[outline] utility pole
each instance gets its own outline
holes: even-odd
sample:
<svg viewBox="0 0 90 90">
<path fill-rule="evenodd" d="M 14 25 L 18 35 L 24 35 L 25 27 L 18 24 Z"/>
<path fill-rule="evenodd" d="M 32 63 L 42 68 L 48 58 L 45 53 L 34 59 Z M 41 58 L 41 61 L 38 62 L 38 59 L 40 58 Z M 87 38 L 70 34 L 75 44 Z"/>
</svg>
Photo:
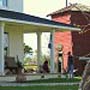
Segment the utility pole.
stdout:
<svg viewBox="0 0 90 90">
<path fill-rule="evenodd" d="M 66 0 L 66 8 L 68 5 L 68 0 Z"/>
</svg>

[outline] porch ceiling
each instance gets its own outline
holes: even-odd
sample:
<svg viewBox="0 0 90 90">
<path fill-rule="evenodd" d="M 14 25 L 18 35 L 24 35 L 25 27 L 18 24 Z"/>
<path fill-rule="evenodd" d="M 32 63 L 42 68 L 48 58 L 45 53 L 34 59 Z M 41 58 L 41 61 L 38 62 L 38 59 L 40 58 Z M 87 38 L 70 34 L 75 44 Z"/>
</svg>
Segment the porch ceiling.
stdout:
<svg viewBox="0 0 90 90">
<path fill-rule="evenodd" d="M 49 32 L 54 29 L 57 31 L 65 31 L 66 30 L 77 31 L 75 30 L 80 31 L 80 29 L 72 25 L 68 25 L 66 24 L 60 23 L 46 19 L 34 16 L 33 16 L 26 14 L 18 12 L 4 10 L 0 10 L 0 20 L 1 22 L 5 22 L 7 24 L 16 26 L 14 25 L 18 25 L 23 27 L 24 32 L 31 32 L 29 31 L 34 32 L 40 31 L 43 32 Z"/>
<path fill-rule="evenodd" d="M 14 23 L 8 22 L 4 22 L 5 24 L 6 29 L 8 27 L 14 27 L 12 28 L 17 27 L 21 27 L 21 31 L 22 29 L 24 33 L 36 32 L 40 31 L 41 32 L 49 32 L 53 30 L 54 28 L 42 26 L 40 26 L 29 24 L 31 25 L 26 24 Z"/>
</svg>

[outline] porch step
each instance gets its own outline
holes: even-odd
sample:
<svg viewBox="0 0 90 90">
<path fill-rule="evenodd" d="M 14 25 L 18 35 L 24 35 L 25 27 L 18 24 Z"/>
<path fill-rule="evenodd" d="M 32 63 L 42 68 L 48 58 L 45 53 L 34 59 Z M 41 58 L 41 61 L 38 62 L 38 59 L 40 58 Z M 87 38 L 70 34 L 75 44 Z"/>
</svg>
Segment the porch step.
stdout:
<svg viewBox="0 0 90 90">
<path fill-rule="evenodd" d="M 28 75 L 28 73 L 26 76 L 27 80 L 32 80 L 43 79 L 56 78 L 61 75 L 56 73 L 49 74 L 51 73 L 47 74 L 43 74 L 45 73 L 41 74 L 32 74 Z"/>
<path fill-rule="evenodd" d="M 41 73 L 43 74 L 24 74 L 24 75 L 26 78 L 26 80 L 34 80 L 43 79 L 56 78 L 61 76 L 60 73 L 51 73 L 47 74 Z M 16 81 L 16 76 L 18 75 L 7 75 L 9 76 L 6 75 L 4 76 L 0 76 L 0 82 L 9 82 Z"/>
</svg>

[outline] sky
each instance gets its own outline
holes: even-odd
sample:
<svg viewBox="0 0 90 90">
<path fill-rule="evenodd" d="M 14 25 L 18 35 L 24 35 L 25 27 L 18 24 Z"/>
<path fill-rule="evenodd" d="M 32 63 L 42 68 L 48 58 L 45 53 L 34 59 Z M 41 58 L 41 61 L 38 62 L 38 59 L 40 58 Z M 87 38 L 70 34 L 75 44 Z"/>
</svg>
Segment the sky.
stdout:
<svg viewBox="0 0 90 90">
<path fill-rule="evenodd" d="M 46 15 L 57 10 L 62 8 L 66 6 L 66 0 L 24 0 L 24 12 L 27 13 L 31 14 L 32 15 L 36 15 L 37 16 L 46 18 Z M 71 4 L 75 3 L 79 3 L 90 6 L 90 0 L 68 0 L 68 6 L 70 2 Z"/>
<path fill-rule="evenodd" d="M 47 18 L 46 15 L 60 9 L 66 6 L 66 0 L 24 0 L 24 12 L 32 15 L 38 16 L 43 18 Z M 24 36 L 24 41 L 27 45 L 31 46 L 34 50 L 37 48 L 37 44 L 36 46 L 37 42 L 36 40 L 37 40 L 36 34 L 31 34 L 33 35 L 29 34 Z M 75 3 L 80 3 L 85 5 L 90 6 L 90 0 L 68 0 L 68 6 L 70 2 L 71 4 Z M 41 36 L 45 39 L 42 39 L 43 43 L 42 42 L 43 46 L 41 46 L 45 48 L 45 46 L 46 46 L 46 49 L 48 45 L 45 44 L 49 44 L 48 43 L 47 41 L 49 41 L 48 38 L 49 40 L 48 34 L 43 34 L 43 36 Z"/>
</svg>

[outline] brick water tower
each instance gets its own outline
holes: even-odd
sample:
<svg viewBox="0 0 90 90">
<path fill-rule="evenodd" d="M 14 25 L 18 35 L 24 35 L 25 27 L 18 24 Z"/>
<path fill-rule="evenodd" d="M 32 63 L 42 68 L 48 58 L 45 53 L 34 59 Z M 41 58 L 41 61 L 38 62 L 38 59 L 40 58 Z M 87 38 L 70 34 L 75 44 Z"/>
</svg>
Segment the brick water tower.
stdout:
<svg viewBox="0 0 90 90">
<path fill-rule="evenodd" d="M 67 71 L 65 70 L 67 70 L 67 52 L 69 51 L 73 52 L 72 53 L 75 57 L 74 64 L 74 68 L 77 69 L 77 74 L 81 75 L 83 71 L 84 67 L 86 63 L 86 61 L 80 61 L 78 58 L 78 56 L 89 56 L 90 50 L 90 41 L 89 43 L 90 37 L 90 8 L 87 6 L 79 4 L 73 4 L 69 6 L 68 6 L 54 12 L 47 15 L 47 16 L 51 16 L 52 20 L 54 20 L 54 21 L 62 23 L 75 25 L 80 27 L 81 29 L 82 27 L 82 31 L 80 32 L 75 31 L 71 32 L 71 31 L 60 32 L 56 32 L 55 35 L 55 39 L 54 44 L 55 42 L 55 47 L 56 49 L 59 43 L 63 46 L 62 53 L 63 51 L 63 70 Z"/>
</svg>

